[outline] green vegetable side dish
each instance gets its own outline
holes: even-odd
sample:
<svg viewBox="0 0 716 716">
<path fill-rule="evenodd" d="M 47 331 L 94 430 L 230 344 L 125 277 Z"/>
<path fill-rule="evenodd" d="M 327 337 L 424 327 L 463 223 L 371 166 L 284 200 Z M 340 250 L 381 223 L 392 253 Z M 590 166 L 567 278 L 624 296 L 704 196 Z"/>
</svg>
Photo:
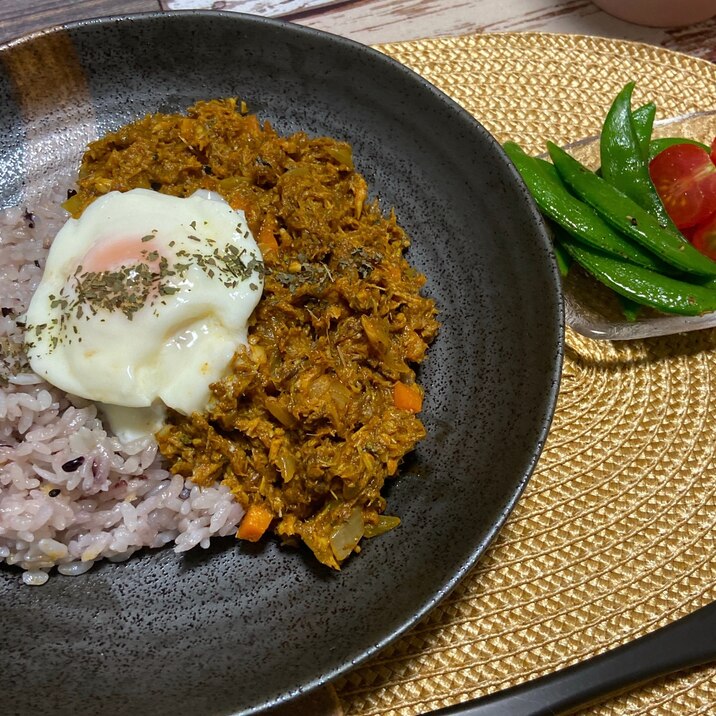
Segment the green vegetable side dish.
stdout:
<svg viewBox="0 0 716 716">
<path fill-rule="evenodd" d="M 545 160 L 527 155 L 518 145 L 512 142 L 506 142 L 503 147 L 508 156 L 516 166 L 542 213 L 588 245 L 644 267 L 660 270 L 665 266 L 653 254 L 630 241 L 615 231 L 597 214 L 586 204 L 571 194 L 562 182 L 558 173 L 554 166 Z"/>
<path fill-rule="evenodd" d="M 670 277 L 618 259 L 585 246 L 565 232 L 557 231 L 557 243 L 568 252 L 571 257 L 593 276 L 620 295 L 643 305 L 647 305 L 663 312 L 689 316 L 697 316 L 707 312 L 716 311 L 716 291 Z"/>
<path fill-rule="evenodd" d="M 617 294 L 623 315 L 628 322 L 633 322 L 637 321 L 642 307 L 642 305 L 630 298 Z"/>
<path fill-rule="evenodd" d="M 655 216 L 662 227 L 678 231 L 669 217 L 650 178 L 645 150 L 647 143 L 645 136 L 647 129 L 651 133 L 648 123 L 648 111 L 645 117 L 638 116 L 641 138 L 637 132 L 631 108 L 631 98 L 634 87 L 633 82 L 626 85 L 622 91 L 618 94 L 605 119 L 600 137 L 600 156 L 602 176 L 607 183 L 627 196 L 642 208 Z"/>
<path fill-rule="evenodd" d="M 570 254 L 567 251 L 562 245 L 555 241 L 553 245 L 554 253 L 559 273 L 564 279 L 568 274 L 572 262 Z"/>
<path fill-rule="evenodd" d="M 555 144 L 548 142 L 547 147 L 553 162 L 564 183 L 580 198 L 615 228 L 655 254 L 664 261 L 677 269 L 687 273 L 702 276 L 716 276 L 716 263 L 698 251 L 679 234 L 663 227 L 655 216 L 642 208 L 630 198 L 588 169 Z"/>
<path fill-rule="evenodd" d="M 515 142 L 505 142 L 504 149 L 520 174 L 543 215 L 553 223 L 554 249 L 560 274 L 566 277 L 572 263 L 577 263 L 589 274 L 616 293 L 623 314 L 627 320 L 636 320 L 640 306 L 648 306 L 663 313 L 694 316 L 716 311 L 716 262 L 699 251 L 679 231 L 669 216 L 651 179 L 649 163 L 657 153 L 674 144 L 695 144 L 709 150 L 707 146 L 694 140 L 675 137 L 654 140 L 651 136 L 656 110 L 653 102 L 632 110 L 630 105 L 635 83 L 628 83 L 615 99 L 605 119 L 600 137 L 600 169 L 594 173 L 556 144 L 547 142 L 551 162 L 527 155 Z"/>
<path fill-rule="evenodd" d="M 648 158 L 651 137 L 656 114 L 656 104 L 651 102 L 638 108 L 631 114 L 632 124 L 637 137 L 643 160 Z"/>
</svg>

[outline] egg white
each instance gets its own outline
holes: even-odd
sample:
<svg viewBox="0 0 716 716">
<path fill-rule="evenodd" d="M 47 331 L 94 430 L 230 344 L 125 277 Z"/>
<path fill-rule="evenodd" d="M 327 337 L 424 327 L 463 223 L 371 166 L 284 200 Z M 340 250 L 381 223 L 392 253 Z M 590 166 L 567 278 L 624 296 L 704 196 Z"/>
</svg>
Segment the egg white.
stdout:
<svg viewBox="0 0 716 716">
<path fill-rule="evenodd" d="M 26 347 L 30 365 L 37 374 L 64 391 L 102 404 L 114 432 L 126 441 L 157 429 L 165 405 L 185 414 L 206 408 L 210 397 L 209 385 L 223 376 L 236 349 L 247 344 L 248 321 L 263 291 L 262 255 L 248 227 L 243 212 L 234 210 L 218 195 L 202 191 L 184 199 L 142 189 L 125 192 L 111 192 L 95 200 L 77 220 L 71 218 L 54 238 L 42 277 L 26 314 Z"/>
</svg>

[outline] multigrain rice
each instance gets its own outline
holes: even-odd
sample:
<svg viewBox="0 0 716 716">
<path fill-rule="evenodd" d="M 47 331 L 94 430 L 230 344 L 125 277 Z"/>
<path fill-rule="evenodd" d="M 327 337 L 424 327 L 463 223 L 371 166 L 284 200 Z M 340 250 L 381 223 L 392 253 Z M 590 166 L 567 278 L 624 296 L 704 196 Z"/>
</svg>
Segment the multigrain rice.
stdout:
<svg viewBox="0 0 716 716">
<path fill-rule="evenodd" d="M 244 511 L 224 486 L 203 488 L 182 477 L 169 474 L 162 466 L 154 438 L 145 438 L 124 446 L 106 429 L 93 403 L 64 394 L 34 374 L 27 364 L 23 347 L 23 314 L 40 279 L 50 241 L 67 217 L 60 205 L 67 192 L 56 191 L 39 199 L 31 208 L 13 208 L 0 213 L 0 457 L 0 560 L 24 568 L 23 581 L 27 584 L 44 584 L 52 567 L 64 575 L 84 574 L 97 560 L 122 561 L 143 547 L 160 547 L 172 542 L 179 553 L 198 545 L 206 548 L 212 535 L 233 535 Z M 69 186 L 69 177 L 55 186 Z"/>
</svg>

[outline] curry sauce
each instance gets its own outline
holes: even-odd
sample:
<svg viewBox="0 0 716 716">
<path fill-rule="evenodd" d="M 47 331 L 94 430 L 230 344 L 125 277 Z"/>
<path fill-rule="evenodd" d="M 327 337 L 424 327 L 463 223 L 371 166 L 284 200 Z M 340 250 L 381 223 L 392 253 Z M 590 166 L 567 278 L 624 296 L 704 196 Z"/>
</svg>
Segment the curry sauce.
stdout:
<svg viewBox="0 0 716 716">
<path fill-rule="evenodd" d="M 213 401 L 205 412 L 184 416 L 174 412 L 156 438 L 172 472 L 191 477 L 199 485 L 226 484 L 247 511 L 237 535 L 254 541 L 268 528 L 287 542 L 304 541 L 322 563 L 335 568 L 358 546 L 362 537 L 375 535 L 394 527 L 400 520 L 383 514 L 387 504 L 381 492 L 385 479 L 396 475 L 402 459 L 426 433 L 418 416 L 423 396 L 414 371 L 438 331 L 435 303 L 420 293 L 426 279 L 403 258 L 410 241 L 392 213 L 383 213 L 377 201 L 369 201 L 366 181 L 355 169 L 349 144 L 299 133 L 283 137 L 233 99 L 198 102 L 184 114 L 152 114 L 91 144 L 82 161 L 77 193 L 65 205 L 75 215 L 102 193 L 143 187 L 183 197 L 203 188 L 220 193 L 234 209 L 243 210 L 264 256 L 264 293 L 249 322 L 249 347 L 235 353 L 228 376 L 212 386 Z"/>
</svg>

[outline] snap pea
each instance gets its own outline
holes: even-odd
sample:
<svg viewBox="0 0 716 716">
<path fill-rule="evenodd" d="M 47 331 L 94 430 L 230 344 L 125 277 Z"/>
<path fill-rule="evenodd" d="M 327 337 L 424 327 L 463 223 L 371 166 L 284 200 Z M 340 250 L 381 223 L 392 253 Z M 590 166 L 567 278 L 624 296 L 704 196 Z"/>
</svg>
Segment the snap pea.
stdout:
<svg viewBox="0 0 716 716">
<path fill-rule="evenodd" d="M 632 114 L 632 121 L 642 154 L 645 160 L 648 159 L 649 147 L 656 111 L 656 107 L 655 103 L 651 102 L 636 109 Z M 595 172 L 600 176 L 602 176 L 601 166 Z"/>
<path fill-rule="evenodd" d="M 565 277 L 568 275 L 571 263 L 571 257 L 567 251 L 561 245 L 554 241 L 552 245 L 555 256 L 557 267 L 561 277 Z"/>
<path fill-rule="evenodd" d="M 557 242 L 590 274 L 620 295 L 638 303 L 652 307 L 660 311 L 682 315 L 695 316 L 716 310 L 716 291 L 666 276 L 597 251 L 580 243 L 566 232 L 562 231 L 557 234 Z"/>
<path fill-rule="evenodd" d="M 564 183 L 581 199 L 595 210 L 610 225 L 652 252 L 667 263 L 686 273 L 704 276 L 716 276 L 716 263 L 701 253 L 678 234 L 663 228 L 656 218 L 623 193 L 589 170 L 554 143 L 548 142 L 548 149 L 553 162 Z"/>
<path fill-rule="evenodd" d="M 627 321 L 632 322 L 636 321 L 643 306 L 631 299 L 619 294 L 615 294 L 619 300 L 622 313 Z"/>
<path fill-rule="evenodd" d="M 651 161 L 655 156 L 668 147 L 679 144 L 692 144 L 700 147 L 707 152 L 710 152 L 710 147 L 698 141 L 686 138 L 670 137 L 652 139 L 649 144 L 648 161 Z"/>
<path fill-rule="evenodd" d="M 668 215 L 650 177 L 642 142 L 635 129 L 631 107 L 631 98 L 635 83 L 629 82 L 619 93 L 612 104 L 604 121 L 600 138 L 600 150 L 601 172 L 604 179 L 629 197 L 641 207 L 655 216 L 661 226 L 676 232 L 678 231 Z"/>
<path fill-rule="evenodd" d="M 656 103 L 650 102 L 638 108 L 632 112 L 632 123 L 639 145 L 643 159 L 647 161 L 650 143 L 656 112 Z"/>
<path fill-rule="evenodd" d="M 542 213 L 584 242 L 594 247 L 637 264 L 658 270 L 664 268 L 663 263 L 650 253 L 617 233 L 593 210 L 583 202 L 572 195 L 562 182 L 554 166 L 545 160 L 529 156 L 515 142 L 506 142 L 503 148 L 519 172 Z"/>
</svg>

